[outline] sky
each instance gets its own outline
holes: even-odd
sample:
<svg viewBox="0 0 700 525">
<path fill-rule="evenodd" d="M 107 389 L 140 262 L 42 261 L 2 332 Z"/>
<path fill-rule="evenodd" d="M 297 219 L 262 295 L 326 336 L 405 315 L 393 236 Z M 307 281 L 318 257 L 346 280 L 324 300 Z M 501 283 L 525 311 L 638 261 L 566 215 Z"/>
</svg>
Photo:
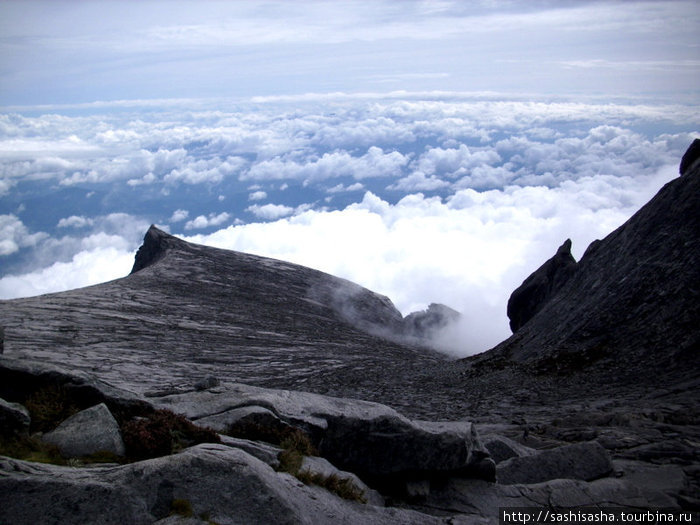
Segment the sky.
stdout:
<svg viewBox="0 0 700 525">
<path fill-rule="evenodd" d="M 389 297 L 404 315 L 438 301 L 462 312 L 463 321 L 443 349 L 457 357 L 485 350 L 510 335 L 505 310 L 509 294 L 569 237 L 578 259 L 589 243 L 616 229 L 677 174 L 681 155 L 700 131 L 700 4 L 695 1 L 634 2 L 540 1 L 205 2 L 0 1 L 0 298 L 31 296 L 90 285 L 127 275 L 146 229 L 151 223 L 190 241 L 284 259 L 347 278 Z"/>
</svg>

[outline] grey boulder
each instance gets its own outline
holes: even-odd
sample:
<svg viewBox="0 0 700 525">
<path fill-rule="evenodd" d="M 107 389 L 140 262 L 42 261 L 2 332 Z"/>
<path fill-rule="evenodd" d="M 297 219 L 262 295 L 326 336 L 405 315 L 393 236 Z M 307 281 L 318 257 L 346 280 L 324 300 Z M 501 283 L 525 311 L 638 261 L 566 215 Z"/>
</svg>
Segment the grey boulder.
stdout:
<svg viewBox="0 0 700 525">
<path fill-rule="evenodd" d="M 557 479 L 572 479 L 590 481 L 607 476 L 613 469 L 612 461 L 607 451 L 598 443 L 594 441 L 564 446 L 539 452 L 528 456 L 514 457 L 498 464 L 496 468 L 496 474 L 498 482 L 503 485 L 522 484 L 532 484 Z"/>
<path fill-rule="evenodd" d="M 361 476 L 391 476 L 409 472 L 418 475 L 470 471 L 477 477 L 493 479 L 493 465 L 472 424 L 468 422 L 430 422 L 410 420 L 389 407 L 372 402 L 294 391 L 267 389 L 235 383 L 221 385 L 217 391 L 191 392 L 152 399 L 155 405 L 182 414 L 198 424 L 209 426 L 220 432 L 227 432 L 234 423 L 245 420 L 279 428 L 296 427 L 310 435 L 321 455 L 339 468 L 353 472 Z"/>
<path fill-rule="evenodd" d="M 54 430 L 42 436 L 43 441 L 57 446 L 62 455 L 66 457 L 82 457 L 104 451 L 123 456 L 125 452 L 124 445 L 118 423 L 104 403 L 100 404 L 77 413 L 64 421 Z"/>
</svg>

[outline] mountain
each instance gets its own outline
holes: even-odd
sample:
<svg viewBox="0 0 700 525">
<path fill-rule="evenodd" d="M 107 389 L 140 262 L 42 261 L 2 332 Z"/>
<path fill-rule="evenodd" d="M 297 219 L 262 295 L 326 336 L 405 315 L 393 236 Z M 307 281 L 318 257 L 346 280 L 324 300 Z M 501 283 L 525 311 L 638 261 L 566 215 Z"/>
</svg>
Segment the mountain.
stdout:
<svg viewBox="0 0 700 525">
<path fill-rule="evenodd" d="M 0 302 L 0 311 L 5 329 L 5 354 L 28 356 L 86 371 L 99 370 L 104 379 L 124 388 L 143 393 L 176 390 L 208 375 L 269 387 L 299 388 L 324 393 L 372 398 L 372 393 L 397 389 L 447 359 L 429 348 L 418 327 L 448 323 L 457 313 L 437 305 L 424 313 L 411 314 L 405 321 L 389 299 L 343 279 L 283 261 L 187 243 L 152 226 L 137 253 L 132 273 L 125 278 L 78 290 Z"/>
<path fill-rule="evenodd" d="M 240 523 L 498 523 L 500 507 L 621 507 L 630 511 L 655 507 L 688 511 L 700 510 L 700 264 L 700 141 L 695 141 L 681 161 L 681 174 L 616 231 L 589 246 L 579 262 L 573 258 L 569 239 L 511 295 L 507 312 L 514 335 L 485 353 L 453 362 L 429 348 L 430 336 L 458 319 L 459 314 L 439 303 L 403 318 L 388 298 L 331 275 L 282 261 L 188 243 L 151 226 L 129 276 L 108 283 L 40 297 L 0 301 L 5 342 L 0 361 L 0 522 L 17 523 Z"/>
<path fill-rule="evenodd" d="M 592 242 L 578 263 L 570 254 L 571 242 L 567 240 L 552 257 L 531 275 L 511 296 L 508 307 L 513 335 L 490 351 L 465 362 L 483 366 L 487 363 L 518 363 L 541 372 L 557 371 L 561 373 L 582 371 L 603 383 L 614 382 L 617 388 L 649 385 L 654 388 L 663 383 L 670 385 L 697 378 L 700 370 L 700 186 L 700 165 L 688 156 L 700 149 L 700 141 L 695 141 L 681 165 L 682 175 L 664 186 L 654 198 L 605 239 Z"/>
</svg>

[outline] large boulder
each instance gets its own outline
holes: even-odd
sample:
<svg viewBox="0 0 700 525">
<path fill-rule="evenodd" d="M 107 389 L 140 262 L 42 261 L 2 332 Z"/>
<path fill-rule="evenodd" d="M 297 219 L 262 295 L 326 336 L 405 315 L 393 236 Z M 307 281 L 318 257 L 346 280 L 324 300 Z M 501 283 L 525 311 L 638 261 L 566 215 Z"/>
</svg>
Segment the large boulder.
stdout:
<svg viewBox="0 0 700 525">
<path fill-rule="evenodd" d="M 54 430 L 44 435 L 41 440 L 56 446 L 64 457 L 83 457 L 99 452 L 108 452 L 120 456 L 126 453 L 119 426 L 117 422 L 105 404 L 102 403 L 77 413 L 64 421 Z"/>
<path fill-rule="evenodd" d="M 289 474 L 278 473 L 261 461 L 240 450 L 217 444 L 206 444 L 190 448 L 178 454 L 117 467 L 72 468 L 30 463 L 0 457 L 0 523 L 19 525 L 42 523 L 60 523 L 64 525 L 81 525 L 87 523 L 99 523 L 103 525 L 146 525 L 167 517 L 174 511 L 207 521 L 219 523 L 324 525 L 328 523 L 361 523 L 369 525 L 393 525 L 397 523 L 423 525 L 446 523 L 446 520 L 409 510 L 379 507 L 345 500 L 318 486 L 307 486 Z"/>
<path fill-rule="evenodd" d="M 498 482 L 505 485 L 538 483 L 556 479 L 574 479 L 589 481 L 607 476 L 613 469 L 612 461 L 607 451 L 598 442 L 584 442 L 541 451 L 535 454 L 524 456 L 514 457 L 498 464 L 496 470 Z"/>
<path fill-rule="evenodd" d="M 510 320 L 510 329 L 515 332 L 541 310 L 551 297 L 557 293 L 570 279 L 575 273 L 578 266 L 571 253 L 571 240 L 567 239 L 558 249 L 554 256 L 548 260 L 534 272 L 511 294 L 507 306 L 507 314 Z"/>
<path fill-rule="evenodd" d="M 493 465 L 472 424 L 468 422 L 431 422 L 410 420 L 387 406 L 371 402 L 333 397 L 303 392 L 267 389 L 240 384 L 223 384 L 216 392 L 204 391 L 172 395 L 152 399 L 156 405 L 184 415 L 198 424 L 209 426 L 220 432 L 227 432 L 234 426 L 247 422 L 259 428 L 258 432 L 282 433 L 287 428 L 297 428 L 308 434 L 322 455 L 338 467 L 368 477 L 396 476 L 406 474 L 429 475 L 465 472 L 488 479 L 493 477 Z"/>
</svg>

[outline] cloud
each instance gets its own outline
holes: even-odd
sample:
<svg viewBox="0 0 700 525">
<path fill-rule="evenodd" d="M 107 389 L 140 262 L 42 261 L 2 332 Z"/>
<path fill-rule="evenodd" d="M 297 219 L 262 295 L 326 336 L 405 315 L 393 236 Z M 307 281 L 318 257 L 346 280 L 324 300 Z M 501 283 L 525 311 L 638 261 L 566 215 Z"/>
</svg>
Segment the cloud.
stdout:
<svg viewBox="0 0 700 525">
<path fill-rule="evenodd" d="M 509 335 L 505 307 L 509 295 L 529 274 L 554 253 L 564 239 L 573 238 L 575 256 L 580 257 L 590 242 L 607 234 L 622 223 L 654 194 L 664 182 L 676 176 L 676 165 L 664 167 L 652 175 L 640 178 L 598 177 L 581 179 L 556 188 L 511 186 L 505 189 L 480 192 L 470 189 L 460 190 L 447 200 L 419 195 L 406 196 L 393 205 L 367 191 L 362 201 L 335 211 L 308 211 L 271 222 L 233 226 L 207 235 L 190 237 L 196 242 L 288 260 L 343 277 L 390 297 L 403 314 L 423 309 L 431 302 L 443 303 L 463 312 L 464 324 L 456 329 L 457 340 L 443 341 L 454 355 L 465 355 L 490 348 Z"/>
<path fill-rule="evenodd" d="M 231 215 L 227 212 L 223 212 L 218 214 L 212 213 L 207 216 L 201 215 L 197 216 L 195 219 L 189 221 L 184 225 L 185 230 L 202 229 L 220 225 L 226 222 L 230 219 Z"/>
<path fill-rule="evenodd" d="M 177 209 L 176 212 L 175 210 L 169 220 L 170 223 L 180 222 L 186 219 L 189 215 L 189 211 L 182 209 Z"/>
<path fill-rule="evenodd" d="M 267 220 L 273 220 L 293 214 L 295 212 L 294 208 L 289 206 L 269 203 L 264 205 L 253 205 L 246 208 L 247 211 L 259 218 Z"/>
<path fill-rule="evenodd" d="M 257 181 L 286 179 L 301 180 L 308 184 L 328 179 L 350 176 L 358 180 L 366 178 L 399 175 L 403 166 L 409 162 L 409 158 L 396 151 L 385 153 L 380 147 L 372 146 L 360 157 L 352 156 L 348 151 L 336 151 L 329 153 L 325 153 L 319 158 L 313 157 L 302 159 L 297 159 L 282 157 L 277 157 L 254 164 L 249 170 L 241 175 L 241 180 L 257 180 Z"/>
<path fill-rule="evenodd" d="M 348 278 L 390 297 L 404 313 L 425 308 L 431 302 L 442 302 L 466 314 L 453 351 L 461 355 L 488 347 L 508 335 L 505 302 L 510 292 L 569 236 L 579 257 L 590 241 L 611 231 L 676 173 L 679 158 L 700 129 L 698 105 L 624 104 L 590 101 L 498 99 L 495 94 L 442 92 L 307 95 L 255 101 L 200 101 L 187 108 L 164 102 L 141 106 L 114 103 L 81 108 L 74 114 L 0 115 L 0 169 L 6 189 L 0 221 L 0 253 L 5 254 L 0 293 L 11 293 L 10 281 L 28 293 L 93 283 L 80 280 L 81 264 L 100 264 L 109 247 L 132 256 L 120 266 L 125 276 L 149 223 L 164 224 L 194 240 L 294 261 Z M 272 204 L 263 200 L 284 190 L 284 199 Z"/>
<path fill-rule="evenodd" d="M 34 246 L 49 236 L 43 232 L 39 232 L 31 234 L 28 229 L 17 216 L 10 214 L 8 215 L 0 215 L 0 256 L 13 254 L 23 248 Z"/>
<path fill-rule="evenodd" d="M 72 216 L 65 218 L 60 219 L 56 227 L 63 228 L 81 228 L 89 226 L 94 224 L 94 220 L 83 216 L 78 216 L 72 215 Z"/>
<path fill-rule="evenodd" d="M 327 193 L 337 193 L 354 192 L 364 190 L 364 186 L 361 182 L 357 182 L 346 186 L 342 184 L 338 184 L 326 190 Z"/>
<path fill-rule="evenodd" d="M 263 200 L 267 198 L 267 194 L 265 191 L 259 190 L 249 194 L 248 199 L 249 200 Z"/>
<path fill-rule="evenodd" d="M 57 262 L 49 266 L 36 271 L 18 275 L 7 275 L 0 278 L 0 297 L 7 299 L 31 296 L 83 287 L 108 281 L 127 275 L 133 264 L 133 251 L 112 247 L 103 247 L 80 251 L 69 262 Z"/>
</svg>

